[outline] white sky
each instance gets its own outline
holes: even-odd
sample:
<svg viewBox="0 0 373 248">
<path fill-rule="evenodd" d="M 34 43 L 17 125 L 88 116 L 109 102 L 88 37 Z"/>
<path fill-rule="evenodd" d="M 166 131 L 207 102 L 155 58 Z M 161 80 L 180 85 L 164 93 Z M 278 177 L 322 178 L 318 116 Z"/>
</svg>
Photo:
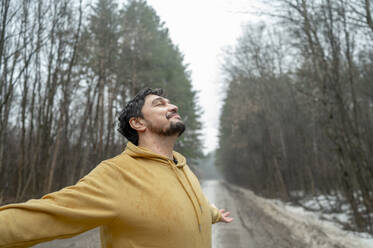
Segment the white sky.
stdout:
<svg viewBox="0 0 373 248">
<path fill-rule="evenodd" d="M 252 3 L 258 1 L 228 0 L 147 0 L 148 4 L 152 6 L 170 31 L 170 36 L 174 44 L 178 45 L 181 51 L 184 54 L 185 62 L 190 65 L 188 69 L 192 71 L 192 82 L 194 89 L 198 91 L 199 105 L 203 108 L 203 112 L 201 120 L 203 124 L 203 132 L 204 152 L 206 153 L 215 149 L 218 144 L 219 117 L 223 95 L 220 87 L 223 77 L 220 69 L 223 59 L 223 49 L 229 46 L 234 46 L 236 39 L 241 35 L 242 26 L 249 21 L 256 22 L 255 16 L 247 13 L 249 11 L 256 11 Z"/>
</svg>

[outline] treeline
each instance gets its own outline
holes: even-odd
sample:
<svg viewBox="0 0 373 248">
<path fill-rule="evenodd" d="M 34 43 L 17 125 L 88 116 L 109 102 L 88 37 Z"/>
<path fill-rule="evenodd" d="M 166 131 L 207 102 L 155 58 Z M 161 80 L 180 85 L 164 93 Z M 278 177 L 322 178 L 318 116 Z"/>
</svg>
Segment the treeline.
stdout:
<svg viewBox="0 0 373 248">
<path fill-rule="evenodd" d="M 373 25 L 371 1 L 359 0 L 348 1 L 344 0 L 277 0 L 270 1 L 273 12 L 267 13 L 275 23 L 269 27 L 263 24 L 249 25 L 240 39 L 236 47 L 227 54 L 224 66 L 227 86 L 227 91 L 220 123 L 220 144 L 217 154 L 217 162 L 228 180 L 248 187 L 260 194 L 270 197 L 278 197 L 285 200 L 298 201 L 299 197 L 319 194 L 332 195 L 340 200 L 334 209 L 341 211 L 341 203 L 347 201 L 351 207 L 353 219 L 353 225 L 356 230 L 373 233 L 373 120 Z"/>
<path fill-rule="evenodd" d="M 74 0 L 48 1 L 37 1 L 27 0 L 21 1 L 1 0 L 0 35 L 0 203 L 22 201 L 31 197 L 38 197 L 46 193 L 74 183 L 104 159 L 111 157 L 123 151 L 126 141 L 116 130 L 118 114 L 130 98 L 143 87 L 161 87 L 165 89 L 171 101 L 179 106 L 180 112 L 186 121 L 187 129 L 181 138 L 176 149 L 191 159 L 201 157 L 201 142 L 198 135 L 201 125 L 196 107 L 196 93 L 192 90 L 190 73 L 184 63 L 182 54 L 170 39 L 168 31 L 152 7 L 142 0 L 129 0 L 119 7 L 114 0 L 99 0 L 86 3 Z"/>
</svg>

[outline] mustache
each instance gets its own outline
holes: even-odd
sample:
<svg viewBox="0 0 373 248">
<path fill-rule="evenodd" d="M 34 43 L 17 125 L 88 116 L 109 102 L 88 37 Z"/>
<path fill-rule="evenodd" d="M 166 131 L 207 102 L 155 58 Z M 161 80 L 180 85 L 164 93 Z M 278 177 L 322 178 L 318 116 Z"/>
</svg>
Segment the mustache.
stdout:
<svg viewBox="0 0 373 248">
<path fill-rule="evenodd" d="M 166 118 L 169 119 L 176 115 L 178 115 L 178 112 L 175 110 L 173 110 L 171 111 L 166 114 Z"/>
<path fill-rule="evenodd" d="M 166 118 L 169 119 L 171 119 L 174 115 L 178 115 L 177 114 L 176 110 L 172 110 L 166 114 Z"/>
</svg>

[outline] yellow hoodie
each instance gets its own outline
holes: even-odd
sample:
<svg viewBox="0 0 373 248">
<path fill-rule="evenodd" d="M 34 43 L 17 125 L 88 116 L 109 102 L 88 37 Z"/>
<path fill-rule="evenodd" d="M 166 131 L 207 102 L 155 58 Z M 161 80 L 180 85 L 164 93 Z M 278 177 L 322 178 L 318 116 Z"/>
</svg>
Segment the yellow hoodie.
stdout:
<svg viewBox="0 0 373 248">
<path fill-rule="evenodd" d="M 109 248 L 141 248 L 145 247 L 172 248 L 211 248 L 211 224 L 219 221 L 221 215 L 217 209 L 209 205 L 201 190 L 198 180 L 186 164 L 185 158 L 177 152 L 173 153 L 177 163 L 151 151 L 134 145 L 129 142 L 124 152 L 116 157 L 102 162 L 86 176 L 80 180 L 77 184 L 47 195 L 37 200 L 30 200 L 25 203 L 7 205 L 0 207 L 0 247 L 28 247 L 41 242 L 59 238 L 68 238 L 96 227 L 100 226 L 102 247 Z"/>
</svg>

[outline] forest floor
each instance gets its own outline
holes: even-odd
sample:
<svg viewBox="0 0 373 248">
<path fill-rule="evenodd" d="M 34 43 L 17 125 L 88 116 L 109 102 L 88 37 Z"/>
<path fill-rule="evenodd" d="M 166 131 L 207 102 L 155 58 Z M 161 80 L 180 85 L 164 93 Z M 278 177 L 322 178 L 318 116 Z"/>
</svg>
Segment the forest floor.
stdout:
<svg viewBox="0 0 373 248">
<path fill-rule="evenodd" d="M 373 238 L 368 238 L 360 237 L 353 233 L 342 230 L 331 222 L 319 220 L 314 214 L 306 211 L 296 211 L 295 208 L 290 208 L 285 204 L 279 201 L 265 199 L 257 196 L 251 191 L 234 186 L 227 183 L 215 180 L 209 180 L 202 183 L 203 190 L 210 201 L 220 208 L 224 208 L 231 212 L 234 221 L 229 224 L 220 223 L 213 226 L 213 248 L 268 248 L 272 247 L 285 248 L 373 248 Z M 95 229 L 70 239 L 50 241 L 33 247 L 44 248 L 50 247 L 57 248 L 100 248 L 99 234 L 98 229 Z"/>
</svg>

